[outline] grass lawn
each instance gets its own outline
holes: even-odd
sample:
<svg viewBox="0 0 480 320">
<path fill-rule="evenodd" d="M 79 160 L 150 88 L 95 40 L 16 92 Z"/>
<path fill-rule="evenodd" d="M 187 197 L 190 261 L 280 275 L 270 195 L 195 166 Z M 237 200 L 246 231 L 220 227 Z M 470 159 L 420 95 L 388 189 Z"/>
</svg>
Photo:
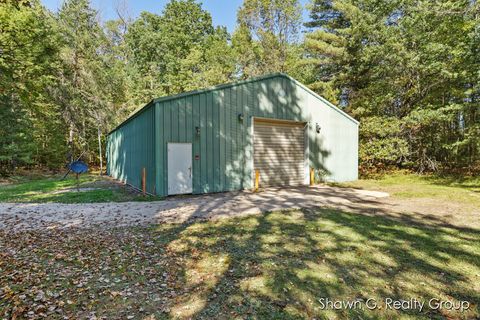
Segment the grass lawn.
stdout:
<svg viewBox="0 0 480 320">
<path fill-rule="evenodd" d="M 286 319 L 314 318 L 321 319 L 377 319 L 458 318 L 471 319 L 480 317 L 480 225 L 469 228 L 449 227 L 433 220 L 406 220 L 389 214 L 365 215 L 326 209 L 274 212 L 259 216 L 189 224 L 121 228 L 106 230 L 53 230 L 45 232 L 0 233 L 0 317 L 20 316 L 58 318 L 85 318 L 93 315 L 110 319 L 214 318 L 219 319 L 245 318 Z M 402 311 L 386 309 L 384 298 L 428 300 L 432 298 L 457 302 L 465 300 L 471 304 L 464 313 L 457 310 L 433 310 L 426 305 L 421 313 L 417 310 Z M 341 300 L 376 299 L 380 309 L 322 310 L 321 298 Z"/>
<path fill-rule="evenodd" d="M 389 192 L 393 196 L 380 203 L 369 203 L 375 210 L 360 206 L 351 212 L 321 208 L 268 213 L 261 215 L 215 221 L 130 227 L 85 229 L 78 228 L 12 232 L 0 229 L 0 318 L 26 318 L 73 319 L 94 317 L 109 319 L 185 319 L 189 318 L 250 319 L 480 319 L 480 254 L 479 179 L 452 179 L 410 175 L 391 175 L 378 180 L 361 180 L 344 186 Z M 74 180 L 43 179 L 0 187 L 0 201 L 33 201 L 90 202 L 135 199 L 139 197 L 121 189 L 110 189 L 110 182 L 95 176 L 84 176 L 81 187 L 100 187 L 93 193 L 52 193 L 52 191 L 74 187 Z M 388 308 L 385 299 L 413 299 L 426 303 L 422 309 L 398 310 Z M 427 304 L 431 298 L 452 302 L 459 308 L 462 300 L 469 310 L 434 309 Z M 337 301 L 360 301 L 355 309 L 324 309 L 325 298 Z M 365 306 L 366 299 L 374 299 L 378 307 L 372 311 Z M 432 215 L 428 210 L 447 214 Z"/>
<path fill-rule="evenodd" d="M 383 191 L 388 192 L 393 199 L 405 200 L 420 199 L 425 199 L 429 198 L 444 202 L 459 203 L 468 208 L 480 208 L 480 177 L 440 177 L 433 175 L 420 175 L 412 174 L 399 173 L 384 176 L 378 179 L 359 180 L 354 182 L 336 184 L 340 186 Z"/>
<path fill-rule="evenodd" d="M 128 201 L 145 201 L 160 200 L 160 198 L 150 196 L 144 197 L 140 194 L 131 188 L 114 181 L 107 177 L 102 177 L 92 174 L 80 175 L 80 192 L 76 192 L 77 183 L 74 174 L 70 174 L 65 180 L 61 179 L 63 175 L 27 177 L 15 177 L 6 184 L 0 185 L 0 202 L 30 202 L 41 203 L 48 202 L 71 203 L 117 202 Z"/>
</svg>

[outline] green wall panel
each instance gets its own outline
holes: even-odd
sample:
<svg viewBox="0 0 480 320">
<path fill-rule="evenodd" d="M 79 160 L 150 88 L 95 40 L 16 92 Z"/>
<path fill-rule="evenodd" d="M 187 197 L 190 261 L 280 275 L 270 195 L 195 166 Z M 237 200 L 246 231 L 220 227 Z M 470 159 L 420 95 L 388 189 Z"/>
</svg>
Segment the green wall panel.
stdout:
<svg viewBox="0 0 480 320">
<path fill-rule="evenodd" d="M 167 142 L 192 142 L 193 184 L 194 194 L 238 190 L 253 187 L 253 117 L 259 117 L 308 122 L 309 163 L 315 168 L 324 170 L 327 179 L 335 181 L 355 180 L 357 176 L 358 154 L 358 123 L 350 117 L 288 76 L 281 74 L 276 74 L 232 84 L 155 100 L 110 134 L 108 140 L 108 168 L 111 175 L 116 178 L 138 186 L 142 165 L 147 167 L 148 189 L 160 195 L 166 195 L 168 183 Z M 322 127 L 321 133 L 317 134 L 314 129 L 317 123 Z M 239 113 L 244 115 L 243 122 L 238 119 Z M 200 127 L 200 136 L 196 132 L 195 127 Z"/>
<path fill-rule="evenodd" d="M 154 142 L 155 138 L 155 123 L 154 108 L 147 107 L 126 123 L 109 134 L 107 141 L 107 168 L 108 174 L 117 179 L 138 188 L 142 188 L 142 168 L 146 168 L 146 188 L 149 193 L 156 193 L 156 175 Z"/>
</svg>

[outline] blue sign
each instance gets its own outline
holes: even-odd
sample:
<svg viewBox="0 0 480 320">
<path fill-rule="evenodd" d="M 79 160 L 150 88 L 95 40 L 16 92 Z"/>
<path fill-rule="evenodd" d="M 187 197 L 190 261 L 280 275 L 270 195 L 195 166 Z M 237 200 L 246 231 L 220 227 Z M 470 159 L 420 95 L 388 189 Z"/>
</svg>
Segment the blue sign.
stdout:
<svg viewBox="0 0 480 320">
<path fill-rule="evenodd" d="M 74 161 L 76 162 L 72 162 L 69 166 L 69 169 L 75 173 L 78 174 L 84 173 L 88 171 L 88 165 L 81 161 Z"/>
</svg>

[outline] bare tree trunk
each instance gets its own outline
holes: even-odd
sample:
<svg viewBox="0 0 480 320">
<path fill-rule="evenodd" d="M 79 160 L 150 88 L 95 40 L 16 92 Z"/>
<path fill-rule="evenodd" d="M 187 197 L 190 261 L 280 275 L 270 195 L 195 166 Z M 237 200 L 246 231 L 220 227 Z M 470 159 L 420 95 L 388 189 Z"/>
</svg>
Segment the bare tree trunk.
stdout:
<svg viewBox="0 0 480 320">
<path fill-rule="evenodd" d="M 69 136 L 68 141 L 69 153 L 68 158 L 69 163 L 73 162 L 73 156 L 74 158 L 73 152 L 73 148 L 74 130 L 73 125 L 74 124 L 70 123 L 69 128 Z"/>
<path fill-rule="evenodd" d="M 98 137 L 99 152 L 100 168 L 100 176 L 104 175 L 103 174 L 103 160 L 102 153 L 101 136 L 101 131 L 100 126 L 97 127 Z"/>
</svg>

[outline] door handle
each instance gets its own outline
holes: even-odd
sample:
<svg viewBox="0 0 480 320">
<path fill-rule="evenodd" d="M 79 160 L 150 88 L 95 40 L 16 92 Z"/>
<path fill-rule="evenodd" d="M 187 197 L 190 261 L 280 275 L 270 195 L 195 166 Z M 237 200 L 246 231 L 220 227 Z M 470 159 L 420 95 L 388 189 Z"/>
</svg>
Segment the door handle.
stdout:
<svg viewBox="0 0 480 320">
<path fill-rule="evenodd" d="M 190 178 L 192 177 L 192 167 L 191 166 L 187 169 L 189 170 Z"/>
</svg>

